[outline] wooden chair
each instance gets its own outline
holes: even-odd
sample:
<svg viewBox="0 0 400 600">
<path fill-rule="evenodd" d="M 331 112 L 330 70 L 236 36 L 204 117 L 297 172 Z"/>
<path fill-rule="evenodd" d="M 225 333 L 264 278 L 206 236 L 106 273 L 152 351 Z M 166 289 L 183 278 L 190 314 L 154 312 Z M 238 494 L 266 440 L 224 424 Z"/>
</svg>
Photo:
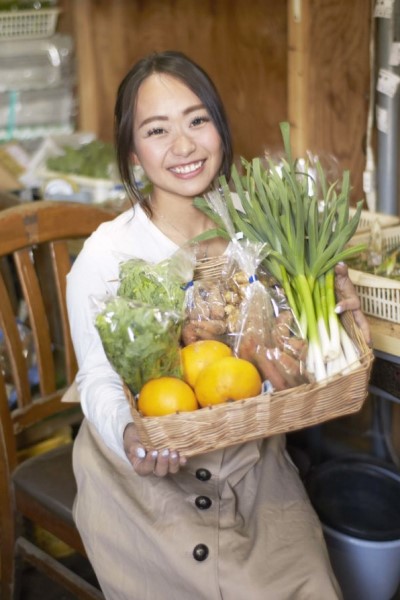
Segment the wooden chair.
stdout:
<svg viewBox="0 0 400 600">
<path fill-rule="evenodd" d="M 72 518 L 72 506 L 76 491 L 71 461 L 72 441 L 20 461 L 21 450 L 37 440 L 51 440 L 53 433 L 66 425 L 79 427 L 81 416 L 79 405 L 62 403 L 61 398 L 76 374 L 76 362 L 70 337 L 65 298 L 66 275 L 71 265 L 71 255 L 77 250 L 73 245 L 93 232 L 101 222 L 114 218 L 115 213 L 92 205 L 47 201 L 36 201 L 0 211 L 0 259 L 11 256 L 16 290 L 12 290 L 0 271 L 0 326 L 5 344 L 8 368 L 0 368 L 0 600 L 9 600 L 18 596 L 18 578 L 15 574 L 17 564 L 27 561 L 71 591 L 78 598 L 104 598 L 99 590 L 66 568 L 64 564 L 42 549 L 29 532 L 33 526 L 50 533 L 76 551 L 84 555 L 84 548 Z M 26 306 L 26 324 L 32 334 L 39 385 L 33 388 L 28 364 L 16 319 L 14 297 L 16 293 Z M 11 383 L 17 395 L 16 405 L 11 408 L 6 386 Z"/>
</svg>

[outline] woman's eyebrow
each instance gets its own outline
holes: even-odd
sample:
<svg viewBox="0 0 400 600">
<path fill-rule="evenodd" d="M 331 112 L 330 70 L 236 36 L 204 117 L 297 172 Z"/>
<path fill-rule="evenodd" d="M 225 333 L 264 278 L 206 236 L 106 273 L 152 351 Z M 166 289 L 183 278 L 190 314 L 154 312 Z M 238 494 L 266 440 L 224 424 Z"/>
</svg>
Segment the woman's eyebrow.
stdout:
<svg viewBox="0 0 400 600">
<path fill-rule="evenodd" d="M 167 121 L 169 120 L 167 116 L 158 115 L 154 115 L 145 119 L 140 123 L 139 128 L 139 129 L 148 124 L 154 121 Z"/>
<path fill-rule="evenodd" d="M 164 121 L 164 122 L 169 120 L 169 117 L 164 115 L 154 115 L 143 120 L 139 126 L 139 129 L 148 124 L 154 121 Z M 199 104 L 188 107 L 184 110 L 182 114 L 187 115 L 198 110 L 203 109 L 205 108 L 203 104 Z"/>
</svg>

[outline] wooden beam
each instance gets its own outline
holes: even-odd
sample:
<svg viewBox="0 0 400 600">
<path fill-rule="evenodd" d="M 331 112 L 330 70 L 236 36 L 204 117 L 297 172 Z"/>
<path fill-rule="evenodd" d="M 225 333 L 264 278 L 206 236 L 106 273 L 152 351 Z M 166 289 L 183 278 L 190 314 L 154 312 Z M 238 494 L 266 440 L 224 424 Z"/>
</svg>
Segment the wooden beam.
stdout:
<svg viewBox="0 0 400 600">
<path fill-rule="evenodd" d="M 98 81 L 98 71 L 100 68 L 101 57 L 96 57 L 95 48 L 95 38 L 92 26 L 93 21 L 92 14 L 92 4 L 91 0 L 73 0 L 72 6 L 73 16 L 74 39 L 76 47 L 77 67 L 77 82 L 78 110 L 79 114 L 78 119 L 77 130 L 91 132 L 99 136 L 100 110 L 99 106 Z"/>
<path fill-rule="evenodd" d="M 309 129 L 310 120 L 308 116 L 308 108 L 310 104 L 309 92 L 310 88 L 309 74 L 310 64 L 310 0 L 288 0 L 288 100 L 288 118 L 291 125 L 291 142 L 294 156 L 303 156 L 309 145 Z"/>
</svg>

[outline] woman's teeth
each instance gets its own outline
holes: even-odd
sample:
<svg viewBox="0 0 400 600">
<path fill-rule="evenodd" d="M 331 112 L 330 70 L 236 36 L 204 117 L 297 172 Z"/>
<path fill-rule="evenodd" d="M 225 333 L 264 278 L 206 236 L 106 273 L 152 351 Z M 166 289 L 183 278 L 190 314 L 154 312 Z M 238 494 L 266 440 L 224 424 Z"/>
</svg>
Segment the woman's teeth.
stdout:
<svg viewBox="0 0 400 600">
<path fill-rule="evenodd" d="M 204 161 L 198 161 L 198 162 L 187 165 L 176 167 L 171 168 L 170 170 L 178 174 L 187 174 L 197 170 L 198 169 L 202 166 L 203 162 Z"/>
</svg>

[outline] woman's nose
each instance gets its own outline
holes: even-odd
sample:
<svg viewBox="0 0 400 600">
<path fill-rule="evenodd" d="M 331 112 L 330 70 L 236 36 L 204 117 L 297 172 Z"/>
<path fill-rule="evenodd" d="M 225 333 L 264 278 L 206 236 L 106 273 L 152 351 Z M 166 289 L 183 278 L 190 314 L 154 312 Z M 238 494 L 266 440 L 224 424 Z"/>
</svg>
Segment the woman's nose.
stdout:
<svg viewBox="0 0 400 600">
<path fill-rule="evenodd" d="M 187 156 L 191 154 L 195 149 L 196 145 L 191 137 L 184 133 L 179 133 L 175 138 L 172 145 L 172 150 L 174 154 L 181 156 Z"/>
</svg>

